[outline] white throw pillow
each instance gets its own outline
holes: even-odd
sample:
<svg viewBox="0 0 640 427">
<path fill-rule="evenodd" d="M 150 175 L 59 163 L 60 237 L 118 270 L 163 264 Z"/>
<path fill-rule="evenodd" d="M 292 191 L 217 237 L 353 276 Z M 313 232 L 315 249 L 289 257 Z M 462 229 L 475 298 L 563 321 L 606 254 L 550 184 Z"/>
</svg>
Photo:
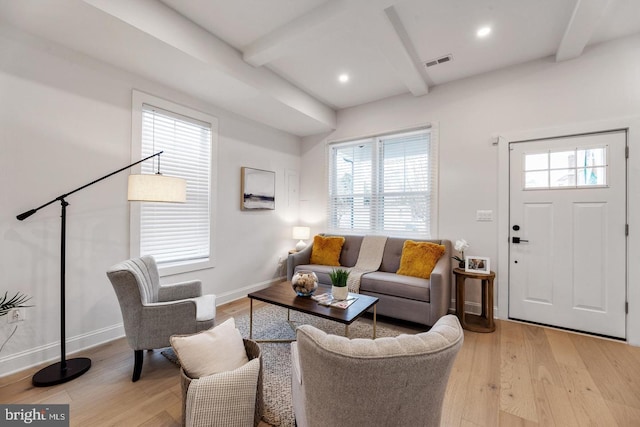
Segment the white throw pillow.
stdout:
<svg viewBox="0 0 640 427">
<path fill-rule="evenodd" d="M 171 344 L 186 374 L 191 378 L 199 378 L 221 372 L 231 371 L 247 363 L 248 359 L 241 334 L 236 328 L 234 319 L 231 318 L 221 324 L 210 329 L 193 335 L 175 335 L 170 338 Z"/>
</svg>

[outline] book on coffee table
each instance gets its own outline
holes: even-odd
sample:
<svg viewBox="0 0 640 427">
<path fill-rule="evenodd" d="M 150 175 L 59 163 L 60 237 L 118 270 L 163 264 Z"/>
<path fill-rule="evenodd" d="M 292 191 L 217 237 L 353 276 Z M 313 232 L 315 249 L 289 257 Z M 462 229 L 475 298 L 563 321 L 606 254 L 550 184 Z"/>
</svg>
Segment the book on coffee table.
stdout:
<svg viewBox="0 0 640 427">
<path fill-rule="evenodd" d="M 311 298 L 315 300 L 318 304 L 328 306 L 344 309 L 348 308 L 352 304 L 357 300 L 357 297 L 350 296 L 344 300 L 338 300 L 334 299 L 330 293 L 326 293 L 318 295 L 313 295 Z"/>
</svg>

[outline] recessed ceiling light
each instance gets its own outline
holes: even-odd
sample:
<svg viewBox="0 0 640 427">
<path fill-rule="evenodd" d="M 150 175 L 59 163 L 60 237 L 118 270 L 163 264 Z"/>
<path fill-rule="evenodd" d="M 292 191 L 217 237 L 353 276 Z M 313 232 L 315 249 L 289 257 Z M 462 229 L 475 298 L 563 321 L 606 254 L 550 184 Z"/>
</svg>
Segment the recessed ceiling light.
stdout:
<svg viewBox="0 0 640 427">
<path fill-rule="evenodd" d="M 341 74 L 338 77 L 339 82 L 344 83 L 348 82 L 349 80 L 349 75 L 345 73 Z"/>
<path fill-rule="evenodd" d="M 482 38 L 488 36 L 491 32 L 491 27 L 485 26 L 486 27 L 481 27 L 477 32 L 477 37 Z"/>
</svg>

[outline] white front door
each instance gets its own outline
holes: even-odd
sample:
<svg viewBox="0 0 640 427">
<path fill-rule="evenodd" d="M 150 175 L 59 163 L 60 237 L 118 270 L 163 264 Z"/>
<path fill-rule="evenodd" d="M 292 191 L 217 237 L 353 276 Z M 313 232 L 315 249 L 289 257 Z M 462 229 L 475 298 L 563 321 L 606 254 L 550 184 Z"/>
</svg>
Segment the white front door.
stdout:
<svg viewBox="0 0 640 427">
<path fill-rule="evenodd" d="M 626 131 L 621 130 L 601 133 L 510 143 L 510 213 L 509 318 L 518 319 L 625 339 L 626 301 Z"/>
</svg>

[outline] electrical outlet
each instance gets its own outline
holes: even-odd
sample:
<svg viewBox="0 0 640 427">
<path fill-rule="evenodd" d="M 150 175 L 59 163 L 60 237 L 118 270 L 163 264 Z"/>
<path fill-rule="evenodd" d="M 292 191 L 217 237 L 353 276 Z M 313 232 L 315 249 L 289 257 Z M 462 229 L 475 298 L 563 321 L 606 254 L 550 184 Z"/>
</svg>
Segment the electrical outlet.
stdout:
<svg viewBox="0 0 640 427">
<path fill-rule="evenodd" d="M 14 308 L 10 310 L 9 309 L 8 318 L 8 323 L 14 323 L 21 322 L 25 320 L 25 312 L 24 308 Z"/>
</svg>

